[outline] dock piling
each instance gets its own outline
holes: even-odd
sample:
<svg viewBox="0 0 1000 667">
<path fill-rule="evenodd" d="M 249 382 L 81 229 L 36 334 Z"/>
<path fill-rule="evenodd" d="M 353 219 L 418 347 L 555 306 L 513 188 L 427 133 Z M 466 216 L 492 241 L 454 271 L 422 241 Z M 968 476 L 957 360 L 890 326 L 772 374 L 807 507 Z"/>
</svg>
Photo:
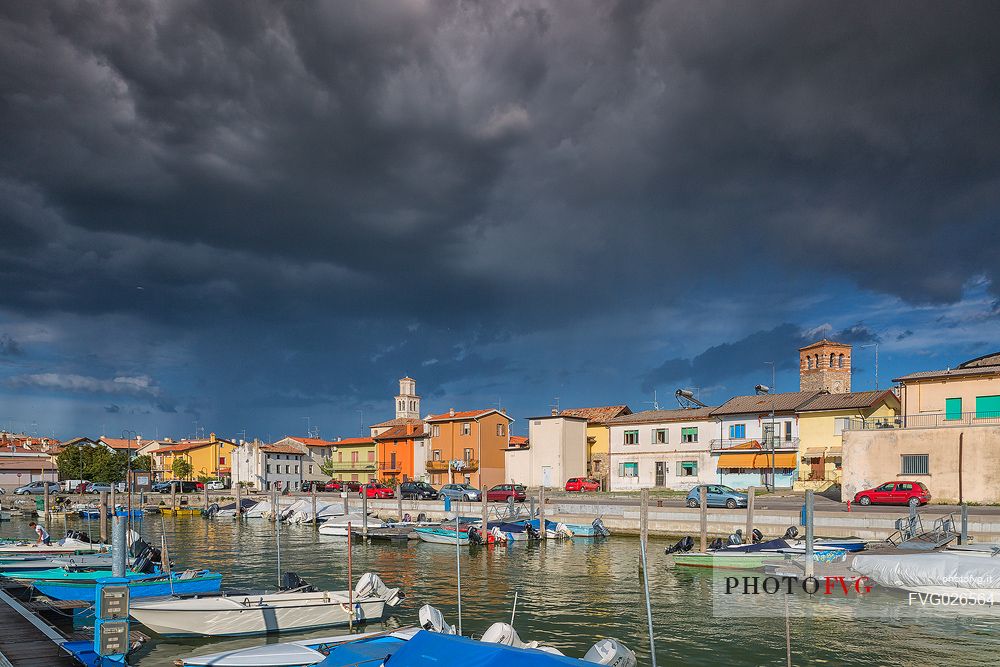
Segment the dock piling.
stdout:
<svg viewBox="0 0 1000 667">
<path fill-rule="evenodd" d="M 107 523 L 108 515 L 108 496 L 107 492 L 100 492 L 99 497 L 99 525 L 101 541 L 106 544 L 108 540 L 108 527 Z"/>
<path fill-rule="evenodd" d="M 810 578 L 814 576 L 814 547 L 813 543 L 814 537 L 814 491 L 808 488 L 805 493 L 806 533 L 806 546 L 805 563 L 806 569 L 805 574 L 806 578 Z"/>
<path fill-rule="evenodd" d="M 176 511 L 177 507 L 177 490 L 178 482 L 172 482 L 170 486 L 171 508 Z"/>
<path fill-rule="evenodd" d="M 481 494 L 482 510 L 482 525 L 483 537 L 485 537 L 488 530 L 488 512 L 487 489 L 486 485 L 483 485 Z"/>
<path fill-rule="evenodd" d="M 961 508 L 961 523 L 959 541 L 960 546 L 968 543 L 968 506 L 966 503 L 962 503 Z"/>
<path fill-rule="evenodd" d="M 112 577 L 125 577 L 127 554 L 128 549 L 126 537 L 126 523 L 125 518 L 117 515 L 113 516 L 112 537 Z"/>
<path fill-rule="evenodd" d="M 314 529 L 318 530 L 320 523 L 317 511 L 317 495 L 316 484 L 312 482 L 311 486 L 311 490 L 312 512 Z"/>
<path fill-rule="evenodd" d="M 648 488 L 643 488 L 640 492 L 640 538 L 644 550 L 648 542 L 648 523 L 649 503 L 650 493 Z M 645 563 L 642 564 L 645 568 Z"/>
<path fill-rule="evenodd" d="M 48 523 L 50 519 L 50 497 L 48 484 L 46 483 L 43 488 L 44 499 L 43 502 L 43 508 L 44 512 L 45 522 Z"/>
<path fill-rule="evenodd" d="M 117 502 L 116 488 L 116 484 L 112 483 L 110 486 L 111 489 L 110 494 L 110 510 L 113 516 L 117 512 L 116 508 Z"/>
<path fill-rule="evenodd" d="M 547 539 L 547 533 L 545 521 L 545 487 L 540 485 L 539 492 L 539 508 L 538 512 L 539 520 L 539 531 L 540 539 L 544 540 Z"/>
<path fill-rule="evenodd" d="M 348 492 L 344 490 L 341 491 L 341 496 L 343 500 L 343 513 L 346 517 L 349 513 L 349 505 Z"/>
<path fill-rule="evenodd" d="M 204 482 L 203 495 L 203 510 L 207 510 L 209 506 L 209 495 L 208 484 Z"/>
<path fill-rule="evenodd" d="M 235 486 L 235 499 L 236 507 L 235 516 L 236 520 L 240 520 L 242 511 L 241 502 L 241 485 L 237 482 Z"/>
<path fill-rule="evenodd" d="M 363 539 L 367 540 L 368 534 L 368 496 L 367 492 L 368 488 L 367 484 L 361 487 L 362 503 L 362 535 Z"/>
<path fill-rule="evenodd" d="M 752 541 L 753 520 L 755 497 L 755 487 L 751 485 L 748 489 L 746 524 L 744 538 L 748 544 Z"/>
<path fill-rule="evenodd" d="M 707 487 L 703 485 L 699 488 L 700 498 L 700 551 L 703 553 L 707 551 Z"/>
</svg>

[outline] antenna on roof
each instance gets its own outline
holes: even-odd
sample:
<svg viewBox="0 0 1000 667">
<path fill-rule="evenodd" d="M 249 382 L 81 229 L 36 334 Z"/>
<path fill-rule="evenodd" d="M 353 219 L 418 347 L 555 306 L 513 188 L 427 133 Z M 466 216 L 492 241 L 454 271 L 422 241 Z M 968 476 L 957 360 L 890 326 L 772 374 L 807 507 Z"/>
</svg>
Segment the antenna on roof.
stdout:
<svg viewBox="0 0 1000 667">
<path fill-rule="evenodd" d="M 554 409 L 557 413 L 560 412 L 560 397 L 555 395 L 554 400 L 554 404 L 550 405 L 550 407 Z"/>
<path fill-rule="evenodd" d="M 657 393 L 655 389 L 653 393 L 654 394 L 653 399 L 653 401 L 648 401 L 644 402 L 652 405 L 654 410 L 660 410 L 660 409 L 657 398 Z"/>
<path fill-rule="evenodd" d="M 707 407 L 705 403 L 696 398 L 692 391 L 683 389 L 677 389 L 675 392 L 675 398 L 682 409 L 688 409 L 698 407 Z"/>
<path fill-rule="evenodd" d="M 364 411 L 363 406 L 356 410 L 359 414 L 359 435 L 363 437 L 365 435 L 364 430 Z"/>
</svg>

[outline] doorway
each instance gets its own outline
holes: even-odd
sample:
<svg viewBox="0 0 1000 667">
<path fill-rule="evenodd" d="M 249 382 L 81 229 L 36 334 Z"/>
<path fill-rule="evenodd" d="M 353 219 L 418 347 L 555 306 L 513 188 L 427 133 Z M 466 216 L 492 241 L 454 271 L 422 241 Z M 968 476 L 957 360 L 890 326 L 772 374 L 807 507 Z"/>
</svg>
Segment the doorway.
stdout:
<svg viewBox="0 0 1000 667">
<path fill-rule="evenodd" d="M 665 486 L 666 468 L 666 463 L 661 461 L 657 461 L 655 465 L 655 486 L 660 487 Z"/>
</svg>

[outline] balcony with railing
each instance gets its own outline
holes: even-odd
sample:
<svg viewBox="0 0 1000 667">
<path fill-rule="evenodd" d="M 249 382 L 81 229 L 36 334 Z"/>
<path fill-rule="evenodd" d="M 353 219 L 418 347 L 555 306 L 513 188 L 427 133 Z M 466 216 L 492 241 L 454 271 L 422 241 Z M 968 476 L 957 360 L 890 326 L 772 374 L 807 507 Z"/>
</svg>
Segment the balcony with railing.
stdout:
<svg viewBox="0 0 1000 667">
<path fill-rule="evenodd" d="M 373 472 L 377 470 L 377 462 L 347 461 L 330 461 L 326 463 L 331 471 L 358 471 Z"/>
<path fill-rule="evenodd" d="M 759 449 L 769 451 L 797 451 L 799 447 L 800 438 L 787 438 L 783 436 L 777 436 L 769 439 L 765 438 L 714 439 L 710 440 L 710 451 L 715 454 L 730 450 L 737 451 L 751 449 L 746 447 L 747 443 L 755 441 L 761 444 Z"/>
<path fill-rule="evenodd" d="M 426 465 L 427 471 L 433 473 L 445 473 L 450 471 L 461 472 L 474 472 L 478 471 L 479 465 L 479 460 L 427 460 Z"/>
<path fill-rule="evenodd" d="M 978 411 L 978 412 L 946 413 L 938 413 L 876 417 L 872 417 L 865 419 L 850 419 L 844 426 L 844 430 L 874 430 L 964 427 L 1000 425 L 1000 412 L 994 411 Z"/>
<path fill-rule="evenodd" d="M 383 461 L 378 463 L 378 471 L 390 474 L 399 474 L 402 470 L 402 462 Z"/>
</svg>

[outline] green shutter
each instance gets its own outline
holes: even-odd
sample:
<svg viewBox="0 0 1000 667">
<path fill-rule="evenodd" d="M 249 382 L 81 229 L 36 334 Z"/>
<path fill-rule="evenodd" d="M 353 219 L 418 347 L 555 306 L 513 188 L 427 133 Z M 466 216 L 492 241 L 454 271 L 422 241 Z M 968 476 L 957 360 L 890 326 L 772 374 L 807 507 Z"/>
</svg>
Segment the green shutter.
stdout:
<svg viewBox="0 0 1000 667">
<path fill-rule="evenodd" d="M 1000 417 L 1000 396 L 997 395 L 993 396 L 976 396 L 976 419 L 981 419 L 996 418 Z"/>
<path fill-rule="evenodd" d="M 959 420 L 962 416 L 962 399 L 960 398 L 946 398 L 946 420 Z"/>
</svg>

